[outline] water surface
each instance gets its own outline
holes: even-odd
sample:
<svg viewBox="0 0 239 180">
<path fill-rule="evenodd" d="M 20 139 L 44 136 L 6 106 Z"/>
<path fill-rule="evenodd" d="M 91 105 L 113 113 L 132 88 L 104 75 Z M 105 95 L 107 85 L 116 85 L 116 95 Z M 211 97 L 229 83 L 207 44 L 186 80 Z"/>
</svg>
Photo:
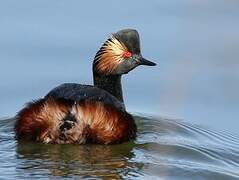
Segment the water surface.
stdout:
<svg viewBox="0 0 239 180">
<path fill-rule="evenodd" d="M 46 145 L 33 142 L 15 142 L 13 128 L 14 119 L 8 119 L 0 121 L 0 158 L 1 165 L 0 168 L 0 179 L 23 179 L 46 178 L 66 178 L 107 179 L 176 179 L 211 179 L 217 180 L 222 179 L 239 179 L 239 137 L 230 134 L 226 132 L 218 132 L 183 122 L 179 120 L 171 120 L 160 118 L 151 118 L 136 116 L 135 117 L 139 130 L 137 140 L 117 145 Z"/>
</svg>

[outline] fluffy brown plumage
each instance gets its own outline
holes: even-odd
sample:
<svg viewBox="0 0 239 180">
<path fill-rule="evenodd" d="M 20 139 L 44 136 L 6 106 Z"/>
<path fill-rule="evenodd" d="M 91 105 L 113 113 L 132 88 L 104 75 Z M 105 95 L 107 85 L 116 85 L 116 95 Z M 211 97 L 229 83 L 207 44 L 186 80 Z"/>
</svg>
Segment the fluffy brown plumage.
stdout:
<svg viewBox="0 0 239 180">
<path fill-rule="evenodd" d="M 135 137 L 136 126 L 131 115 L 126 112 L 121 111 L 111 106 L 99 102 L 83 101 L 79 103 L 74 103 L 70 101 L 48 98 L 50 99 L 42 99 L 29 104 L 16 115 L 17 121 L 15 128 L 17 139 L 26 139 L 35 140 L 44 143 L 55 143 L 60 144 L 75 143 L 79 144 L 90 143 L 111 144 L 123 142 Z M 65 118 L 70 115 L 75 120 L 66 122 Z M 66 127 L 65 123 L 69 123 Z"/>
</svg>

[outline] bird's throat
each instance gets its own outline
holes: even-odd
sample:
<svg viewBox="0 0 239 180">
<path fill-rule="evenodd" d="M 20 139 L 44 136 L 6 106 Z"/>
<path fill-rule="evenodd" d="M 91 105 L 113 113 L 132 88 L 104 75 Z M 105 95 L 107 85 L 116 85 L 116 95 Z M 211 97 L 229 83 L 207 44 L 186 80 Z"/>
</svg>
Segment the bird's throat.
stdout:
<svg viewBox="0 0 239 180">
<path fill-rule="evenodd" d="M 124 104 L 123 97 L 121 82 L 121 75 L 103 75 L 96 73 L 93 74 L 94 78 L 94 86 L 105 90 L 114 96 L 120 101 Z"/>
</svg>

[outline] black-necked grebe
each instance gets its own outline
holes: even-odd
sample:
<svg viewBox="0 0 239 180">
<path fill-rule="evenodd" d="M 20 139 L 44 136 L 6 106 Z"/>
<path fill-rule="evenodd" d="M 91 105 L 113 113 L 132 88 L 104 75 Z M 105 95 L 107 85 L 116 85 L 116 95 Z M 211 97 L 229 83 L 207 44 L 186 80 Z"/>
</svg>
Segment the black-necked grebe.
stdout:
<svg viewBox="0 0 239 180">
<path fill-rule="evenodd" d="M 139 65 L 155 66 L 156 64 L 143 58 L 140 51 L 140 44 L 138 32 L 133 29 L 125 29 L 115 33 L 105 42 L 97 53 L 94 59 L 93 66 L 94 86 L 69 83 L 63 84 L 50 91 L 44 98 L 30 103 L 17 114 L 15 128 L 17 139 L 24 139 L 33 140 L 44 143 L 55 143 L 59 144 L 76 143 L 80 144 L 89 143 L 109 144 L 120 143 L 135 138 L 137 129 L 133 118 L 130 114 L 126 112 L 123 99 L 121 84 L 121 76 L 127 73 Z"/>
</svg>

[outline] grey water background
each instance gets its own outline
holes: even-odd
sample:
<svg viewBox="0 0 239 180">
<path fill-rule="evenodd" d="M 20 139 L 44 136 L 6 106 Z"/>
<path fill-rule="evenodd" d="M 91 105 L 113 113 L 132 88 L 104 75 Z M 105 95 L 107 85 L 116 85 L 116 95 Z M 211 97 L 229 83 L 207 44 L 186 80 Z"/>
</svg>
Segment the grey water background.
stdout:
<svg viewBox="0 0 239 180">
<path fill-rule="evenodd" d="M 21 172 L 27 174 L 24 178 L 60 176 L 71 177 L 75 175 L 90 177 L 92 171 L 95 177 L 106 177 L 107 172 L 112 171 L 116 178 L 159 178 L 170 177 L 178 179 L 190 178 L 194 174 L 196 179 L 238 178 L 238 136 L 239 62 L 239 25 L 238 21 L 239 13 L 239 2 L 235 0 L 226 1 L 218 0 L 208 1 L 204 0 L 156 1 L 112 1 L 108 0 L 104 1 L 55 1 L 25 1 L 8 0 L 0 2 L 0 106 L 1 128 L 0 132 L 1 154 L 1 177 L 22 179 Z M 67 154 L 63 153 L 62 147 L 40 146 L 29 144 L 19 144 L 14 141 L 14 135 L 12 129 L 12 123 L 3 119 L 14 117 L 16 113 L 26 102 L 43 96 L 52 88 L 64 82 L 77 82 L 87 84 L 92 84 L 91 64 L 95 54 L 100 46 L 111 33 L 127 27 L 135 28 L 139 31 L 141 38 L 142 53 L 145 57 L 158 63 L 158 67 L 139 67 L 123 78 L 124 97 L 127 109 L 134 114 L 153 115 L 162 118 L 136 118 L 141 130 L 137 140 L 122 146 L 125 151 L 116 146 L 106 148 L 101 146 L 83 147 L 78 152 L 76 147 L 65 147 Z M 88 155 L 89 151 L 97 157 L 93 159 L 81 159 L 79 155 Z M 86 169 L 87 173 L 79 174 L 77 169 Z M 97 153 L 103 151 L 110 152 L 98 157 Z M 78 154 L 71 159 L 72 152 Z M 80 167 L 81 163 L 85 163 L 87 167 Z M 100 172 L 94 170 L 103 166 Z M 97 164 L 97 158 L 103 158 Z M 70 165 L 75 159 L 76 165 Z M 183 121 L 173 120 L 174 119 L 183 119 Z M 110 163 L 108 157 L 113 159 Z"/>
</svg>

